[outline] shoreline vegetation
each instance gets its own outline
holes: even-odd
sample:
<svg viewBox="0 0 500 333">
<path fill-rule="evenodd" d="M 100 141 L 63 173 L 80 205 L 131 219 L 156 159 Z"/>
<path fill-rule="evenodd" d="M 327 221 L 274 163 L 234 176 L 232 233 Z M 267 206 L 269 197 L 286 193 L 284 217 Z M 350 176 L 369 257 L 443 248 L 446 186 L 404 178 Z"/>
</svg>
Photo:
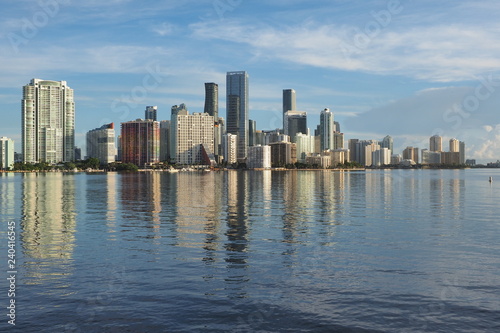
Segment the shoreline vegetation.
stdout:
<svg viewBox="0 0 500 333">
<path fill-rule="evenodd" d="M 409 166 L 392 165 L 364 167 L 354 162 L 337 165 L 336 167 L 322 168 L 317 165 L 306 165 L 301 163 L 297 163 L 284 166 L 274 166 L 269 169 L 249 169 L 244 165 L 237 165 L 216 167 L 212 167 L 204 165 L 173 165 L 166 163 L 161 163 L 145 168 L 140 168 L 133 164 L 129 163 L 119 163 L 115 162 L 107 165 L 100 165 L 99 160 L 93 158 L 83 161 L 61 163 L 56 165 L 52 165 L 48 163 L 25 163 L 17 162 L 12 170 L 0 170 L 3 173 L 24 173 L 53 172 L 76 173 L 84 172 L 89 173 L 126 172 L 196 172 L 219 171 L 248 171 L 252 170 L 259 171 L 269 170 L 274 171 L 357 171 L 405 169 L 412 170 L 460 169 L 489 168 L 495 168 L 486 166 L 450 165 L 422 165 L 420 164 Z"/>
</svg>

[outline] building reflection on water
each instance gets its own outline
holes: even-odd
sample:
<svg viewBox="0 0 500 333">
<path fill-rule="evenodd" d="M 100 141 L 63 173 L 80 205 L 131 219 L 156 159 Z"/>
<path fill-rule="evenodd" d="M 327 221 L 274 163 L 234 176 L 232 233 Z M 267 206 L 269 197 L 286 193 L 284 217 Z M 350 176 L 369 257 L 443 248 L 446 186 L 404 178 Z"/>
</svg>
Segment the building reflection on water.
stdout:
<svg viewBox="0 0 500 333">
<path fill-rule="evenodd" d="M 23 175 L 22 190 L 22 218 L 21 222 L 22 232 L 20 237 L 25 258 L 27 277 L 38 277 L 37 283 L 47 279 L 68 274 L 67 264 L 71 262 L 75 246 L 76 213 L 75 208 L 75 181 L 73 175 L 65 175 L 61 173 L 47 174 L 27 173 Z"/>
</svg>

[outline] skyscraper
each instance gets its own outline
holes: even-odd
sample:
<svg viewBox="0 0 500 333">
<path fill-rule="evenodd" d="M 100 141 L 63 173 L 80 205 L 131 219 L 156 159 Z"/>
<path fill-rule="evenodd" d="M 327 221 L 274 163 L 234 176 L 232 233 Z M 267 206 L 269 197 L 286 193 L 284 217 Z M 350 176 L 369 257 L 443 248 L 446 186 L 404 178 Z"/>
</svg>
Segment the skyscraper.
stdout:
<svg viewBox="0 0 500 333">
<path fill-rule="evenodd" d="M 168 161 L 170 158 L 170 141 L 171 121 L 169 120 L 162 120 L 164 121 L 160 121 L 160 161 Z"/>
<path fill-rule="evenodd" d="M 393 138 L 391 136 L 387 135 L 388 136 L 384 137 L 381 143 L 381 148 L 388 148 L 390 151 L 391 156 L 393 153 Z"/>
<path fill-rule="evenodd" d="M 435 135 L 430 138 L 430 143 L 429 150 L 432 151 L 440 152 L 443 151 L 442 146 L 442 137 L 438 135 Z"/>
<path fill-rule="evenodd" d="M 132 163 L 140 167 L 144 166 L 151 163 L 155 163 L 159 162 L 160 142 L 160 133 L 159 122 L 151 120 L 147 120 L 137 119 L 138 120 L 121 123 L 121 158 L 124 163 Z"/>
<path fill-rule="evenodd" d="M 215 163 L 214 150 L 214 118 L 207 113 L 194 113 L 191 115 L 186 114 L 182 115 L 177 115 L 177 126 L 174 135 L 176 136 L 175 157 L 175 162 L 179 164 L 184 164 L 188 165 L 197 164 L 201 164 L 210 165 Z"/>
<path fill-rule="evenodd" d="M 214 117 L 214 121 L 217 122 L 218 120 L 218 85 L 215 83 L 205 83 L 205 98 L 204 113 L 208 113 L 209 115 Z"/>
<path fill-rule="evenodd" d="M 14 142 L 13 140 L 6 137 L 1 137 L 0 140 L 0 169 L 7 169 L 13 167 L 14 163 Z"/>
<path fill-rule="evenodd" d="M 101 164 L 107 164 L 111 163 L 115 161 L 116 150 L 115 143 L 115 136 L 114 123 L 109 123 L 111 124 L 106 124 L 100 127 L 87 132 L 86 138 L 87 146 L 87 158 L 98 158 Z"/>
<path fill-rule="evenodd" d="M 177 138 L 176 134 L 175 134 L 177 130 L 177 123 L 178 115 L 187 115 L 188 113 L 187 106 L 183 103 L 179 105 L 180 106 L 175 105 L 171 107 L 171 119 L 170 124 L 171 128 L 170 133 L 170 138 L 169 142 L 170 148 L 170 159 L 171 161 L 175 161 L 176 157 L 176 153 L 175 153 L 177 142 L 176 143 Z"/>
<path fill-rule="evenodd" d="M 147 106 L 145 112 L 145 119 L 148 120 L 148 119 L 151 120 L 157 121 L 157 106 Z"/>
<path fill-rule="evenodd" d="M 298 133 L 307 134 L 307 112 L 299 111 L 287 111 L 284 115 L 285 119 L 284 126 L 284 134 L 289 135 L 291 142 L 296 142 L 296 136 Z"/>
<path fill-rule="evenodd" d="M 452 138 L 449 142 L 449 151 L 452 152 L 459 152 L 460 150 L 460 144 L 458 139 Z"/>
<path fill-rule="evenodd" d="M 33 163 L 42 161 L 52 163 L 74 161 L 75 135 L 75 112 L 74 95 L 73 90 L 68 87 L 66 81 L 48 81 L 40 79 L 32 79 L 30 83 L 23 87 L 22 114 L 22 149 L 24 162 L 28 162 Z"/>
<path fill-rule="evenodd" d="M 321 151 L 332 149 L 334 149 L 334 116 L 332 112 L 326 107 L 320 114 L 320 147 Z"/>
<path fill-rule="evenodd" d="M 283 102 L 282 100 L 283 106 L 283 130 L 285 127 L 285 113 L 289 111 L 295 111 L 296 109 L 296 93 L 294 89 L 284 89 L 283 92 Z"/>
<path fill-rule="evenodd" d="M 247 156 L 248 138 L 248 120 L 249 102 L 248 98 L 249 94 L 248 79 L 248 74 L 244 71 L 238 71 L 234 72 L 227 72 L 226 81 L 226 95 L 227 129 L 227 133 L 235 134 L 238 135 L 238 159 L 243 162 Z"/>
</svg>

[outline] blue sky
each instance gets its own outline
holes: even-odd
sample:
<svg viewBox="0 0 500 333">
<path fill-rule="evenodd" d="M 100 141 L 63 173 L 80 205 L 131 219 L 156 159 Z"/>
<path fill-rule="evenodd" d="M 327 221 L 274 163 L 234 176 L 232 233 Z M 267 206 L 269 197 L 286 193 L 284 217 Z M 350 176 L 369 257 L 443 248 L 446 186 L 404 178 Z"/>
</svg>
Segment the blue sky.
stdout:
<svg viewBox="0 0 500 333">
<path fill-rule="evenodd" d="M 75 90 L 77 145 L 83 147 L 85 132 L 107 122 L 119 123 L 143 117 L 145 105 L 158 105 L 160 119 L 169 119 L 171 105 L 185 103 L 191 112 L 203 111 L 205 81 L 219 83 L 220 114 L 225 117 L 225 72 L 244 70 L 250 74 L 250 118 L 256 120 L 258 129 L 273 129 L 281 126 L 282 89 L 290 88 L 297 90 L 297 109 L 308 112 L 308 126 L 313 130 L 319 122 L 319 112 L 327 106 L 332 110 L 346 138 L 380 139 L 387 135 L 394 136 L 396 152 L 409 145 L 428 148 L 428 138 L 436 133 L 442 135 L 446 142 L 453 136 L 467 144 L 467 158 L 476 158 L 480 163 L 500 159 L 500 14 L 500 1 L 467 1 L 387 0 L 360 1 L 334 0 L 322 1 L 282 0 L 138 1 L 116 0 L 103 1 L 47 0 L 38 1 L 3 0 L 0 24 L 0 136 L 12 137 L 20 151 L 22 86 L 34 78 L 64 80 Z"/>
</svg>

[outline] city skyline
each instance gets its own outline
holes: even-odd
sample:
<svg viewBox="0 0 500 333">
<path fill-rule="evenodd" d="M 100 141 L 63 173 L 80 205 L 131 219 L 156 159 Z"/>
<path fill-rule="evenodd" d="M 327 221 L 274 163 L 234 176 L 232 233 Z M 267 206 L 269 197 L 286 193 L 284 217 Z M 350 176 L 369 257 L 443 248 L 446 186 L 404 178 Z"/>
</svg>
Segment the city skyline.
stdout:
<svg viewBox="0 0 500 333">
<path fill-rule="evenodd" d="M 0 136 L 11 137 L 20 153 L 19 88 L 35 77 L 54 80 L 66 80 L 75 91 L 76 113 L 75 144 L 82 148 L 87 130 L 112 122 L 118 123 L 141 117 L 145 105 L 158 105 L 158 119 L 168 119 L 170 106 L 186 102 L 192 112 L 203 112 L 204 103 L 203 88 L 204 82 L 216 82 L 224 92 L 226 71 L 242 69 L 250 73 L 249 118 L 255 120 L 258 128 L 271 130 L 282 126 L 282 91 L 293 88 L 297 93 L 297 110 L 308 112 L 309 124 L 318 124 L 320 111 L 330 107 L 347 138 L 377 139 L 391 133 L 398 152 L 408 146 L 425 147 L 429 137 L 437 133 L 447 138 L 458 137 L 467 143 L 467 156 L 484 163 L 497 160 L 500 155 L 500 124 L 496 109 L 500 102 L 499 54 L 497 30 L 500 4 L 492 1 L 444 1 L 439 3 L 403 1 L 373 1 L 362 4 L 344 1 L 294 2 L 242 2 L 184 1 L 176 3 L 149 3 L 146 7 L 127 1 L 77 3 L 59 0 L 36 3 L 6 2 L 2 9 L 0 67 L 4 74 L 0 82 L 0 112 L 5 120 L 0 127 Z M 219 115 L 225 117 L 225 95 L 220 94 Z"/>
</svg>

